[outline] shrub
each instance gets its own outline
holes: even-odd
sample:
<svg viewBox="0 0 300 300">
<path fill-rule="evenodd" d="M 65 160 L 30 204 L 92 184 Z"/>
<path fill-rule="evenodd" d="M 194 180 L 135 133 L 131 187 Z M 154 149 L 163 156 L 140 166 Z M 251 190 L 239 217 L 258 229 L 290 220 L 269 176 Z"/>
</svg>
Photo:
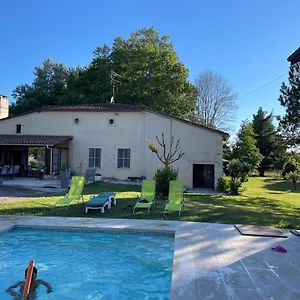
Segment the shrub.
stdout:
<svg viewBox="0 0 300 300">
<path fill-rule="evenodd" d="M 156 170 L 154 178 L 156 182 L 156 192 L 157 194 L 168 195 L 169 187 L 169 181 L 174 180 L 176 180 L 178 175 L 178 171 L 175 169 L 171 167 L 162 167 L 164 168 L 159 168 Z"/>
<path fill-rule="evenodd" d="M 231 194 L 237 195 L 240 192 L 240 188 L 243 182 L 247 181 L 247 177 L 249 174 L 251 168 L 250 164 L 243 162 L 240 161 L 236 159 L 234 159 L 229 163 L 228 167 L 228 171 L 231 178 L 230 183 L 230 190 Z"/>
<path fill-rule="evenodd" d="M 230 191 L 230 179 L 226 177 L 223 176 L 218 179 L 217 186 L 217 190 L 221 192 L 224 192 L 225 193 Z"/>
<path fill-rule="evenodd" d="M 294 158 L 290 157 L 288 160 L 284 165 L 282 172 L 282 176 L 285 177 L 286 177 L 287 174 L 291 172 L 296 172 L 296 171 L 300 172 L 300 165 L 298 161 Z"/>
<path fill-rule="evenodd" d="M 297 226 L 293 226 L 293 224 L 289 222 L 283 221 L 285 220 L 281 220 L 277 223 L 279 224 L 274 225 L 276 226 L 274 227 L 287 229 L 291 228 L 295 228 Z"/>
<path fill-rule="evenodd" d="M 295 171 L 293 172 L 291 172 L 286 175 L 287 179 L 291 181 L 293 184 L 293 188 L 295 192 L 296 190 L 296 185 L 297 181 L 300 181 L 300 174 Z"/>
<path fill-rule="evenodd" d="M 230 183 L 229 188 L 230 186 L 230 193 L 234 195 L 239 195 L 240 193 L 240 188 L 242 183 L 238 180 L 231 180 Z"/>
</svg>

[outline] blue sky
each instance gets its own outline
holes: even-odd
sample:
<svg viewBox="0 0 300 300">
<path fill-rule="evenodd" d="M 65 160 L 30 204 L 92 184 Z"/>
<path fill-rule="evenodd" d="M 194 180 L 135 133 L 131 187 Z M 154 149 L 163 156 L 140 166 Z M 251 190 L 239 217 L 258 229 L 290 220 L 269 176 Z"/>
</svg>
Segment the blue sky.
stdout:
<svg viewBox="0 0 300 300">
<path fill-rule="evenodd" d="M 140 28 L 153 26 L 162 34 L 169 35 L 179 58 L 190 71 L 190 80 L 194 81 L 199 73 L 209 70 L 219 73 L 228 80 L 238 95 L 237 103 L 239 107 L 236 130 L 241 120 L 250 119 L 260 105 L 265 110 L 280 114 L 284 113 L 278 102 L 279 89 L 282 81 L 287 79 L 287 74 L 261 89 L 247 96 L 246 95 L 276 78 L 288 72 L 289 64 L 285 58 L 300 46 L 300 0 L 283 1 L 279 0 L 192 0 L 179 1 L 173 0 L 153 0 L 149 1 L 127 0 L 100 1 L 96 0 L 46 0 L 42 1 L 34 0 L 21 1 L 11 0 L 1 2 L 0 35 L 1 44 L 0 53 L 0 94 L 8 95 L 12 102 L 11 92 L 17 85 L 32 82 L 34 68 L 48 58 L 71 67 L 87 65 L 91 60 L 93 50 L 104 43 L 111 45 L 114 38 L 119 35 L 127 38 L 132 31 Z"/>
</svg>

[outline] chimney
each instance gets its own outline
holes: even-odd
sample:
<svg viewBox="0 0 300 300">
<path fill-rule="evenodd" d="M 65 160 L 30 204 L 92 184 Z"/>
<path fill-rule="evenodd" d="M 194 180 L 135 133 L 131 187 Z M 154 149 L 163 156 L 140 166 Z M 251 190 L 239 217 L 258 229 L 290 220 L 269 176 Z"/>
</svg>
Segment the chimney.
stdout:
<svg viewBox="0 0 300 300">
<path fill-rule="evenodd" d="M 8 97 L 5 96 L 0 94 L 0 119 L 3 119 L 8 117 L 9 113 L 9 104 Z"/>
</svg>

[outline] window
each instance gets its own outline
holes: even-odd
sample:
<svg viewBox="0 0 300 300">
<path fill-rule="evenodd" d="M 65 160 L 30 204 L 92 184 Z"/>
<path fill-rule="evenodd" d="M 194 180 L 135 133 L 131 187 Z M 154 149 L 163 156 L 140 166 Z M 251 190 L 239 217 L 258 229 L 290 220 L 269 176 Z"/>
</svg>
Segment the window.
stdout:
<svg viewBox="0 0 300 300">
<path fill-rule="evenodd" d="M 21 133 L 22 128 L 21 124 L 16 124 L 16 133 L 19 134 Z"/>
<path fill-rule="evenodd" d="M 101 148 L 89 148 L 89 167 L 92 168 L 98 167 L 99 169 L 101 166 Z"/>
<path fill-rule="evenodd" d="M 130 168 L 130 149 L 118 149 L 118 158 L 117 167 L 120 168 Z"/>
</svg>

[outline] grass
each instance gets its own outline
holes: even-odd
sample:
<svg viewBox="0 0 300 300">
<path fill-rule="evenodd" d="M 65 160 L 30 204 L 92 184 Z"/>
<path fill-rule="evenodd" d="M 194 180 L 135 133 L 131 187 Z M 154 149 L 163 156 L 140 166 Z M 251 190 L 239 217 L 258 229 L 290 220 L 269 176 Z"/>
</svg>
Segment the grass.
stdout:
<svg viewBox="0 0 300 300">
<path fill-rule="evenodd" d="M 185 208 L 179 220 L 189 221 L 223 223 L 231 224 L 235 223 L 265 225 L 294 228 L 300 228 L 300 185 L 298 184 L 296 192 L 291 191 L 292 184 L 283 180 L 266 177 L 253 177 L 246 183 L 242 195 L 236 196 L 198 195 L 189 193 L 185 194 Z M 92 194 L 96 194 L 105 191 L 113 191 L 117 192 L 117 206 L 102 214 L 97 210 L 84 214 L 84 203 L 73 203 L 68 209 L 62 208 L 52 208 L 55 203 L 61 196 L 32 198 L 4 203 L 0 205 L 0 215 L 25 215 L 48 216 L 93 217 L 139 219 L 162 219 L 161 213 L 164 209 L 165 203 L 165 199 L 158 199 L 156 209 L 147 214 L 146 210 L 138 210 L 134 216 L 132 210 L 140 190 L 140 186 L 127 185 L 120 185 L 97 182 L 86 186 L 84 192 L 84 200 L 87 201 Z M 165 219 L 172 220 L 178 220 L 177 213 L 169 213 Z"/>
</svg>

